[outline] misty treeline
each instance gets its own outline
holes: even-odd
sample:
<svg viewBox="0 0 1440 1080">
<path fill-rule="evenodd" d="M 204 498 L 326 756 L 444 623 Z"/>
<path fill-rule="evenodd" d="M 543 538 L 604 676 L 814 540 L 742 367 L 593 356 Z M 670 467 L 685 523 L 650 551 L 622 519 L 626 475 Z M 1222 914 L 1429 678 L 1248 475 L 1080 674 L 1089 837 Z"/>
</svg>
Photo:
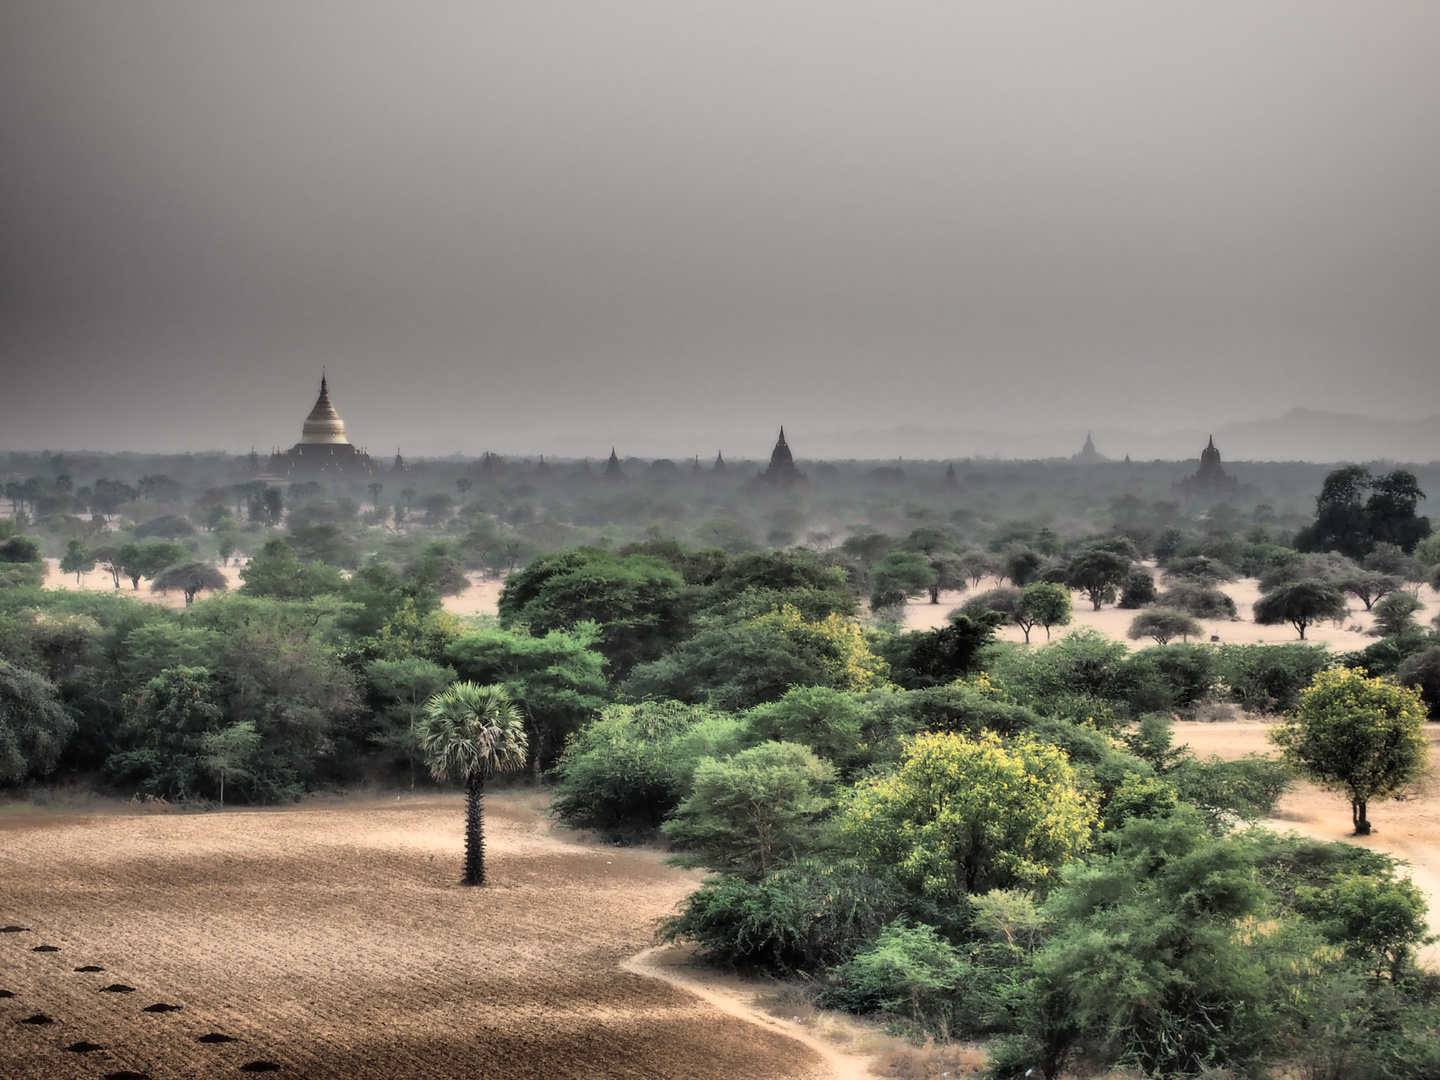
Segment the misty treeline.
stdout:
<svg viewBox="0 0 1440 1080">
<path fill-rule="evenodd" d="M 1440 641 L 1400 602 L 1370 648 L 1341 655 L 1299 640 L 1299 630 L 1354 601 L 1376 609 L 1435 574 L 1440 543 L 1423 520 L 1419 481 L 1391 470 L 1312 475 L 1308 513 L 1275 510 L 1284 500 L 1186 509 L 1111 467 L 967 465 L 949 489 L 940 470 L 886 465 L 812 472 L 809 491 L 769 495 L 677 468 L 611 482 L 568 466 L 474 464 L 375 477 L 366 499 L 318 481 L 214 483 L 198 459 L 124 480 L 111 458 L 99 463 L 129 499 L 86 516 L 34 485 L 0 527 L 0 780 L 11 785 L 73 782 L 193 803 L 274 802 L 364 783 L 428 785 L 414 732 L 430 698 L 458 679 L 507 688 L 529 733 L 531 780 L 552 783 L 558 818 L 619 842 L 663 840 L 676 860 L 714 872 L 665 927 L 721 965 L 806 978 L 824 1006 L 881 1014 L 915 1034 L 988 1039 L 995 1076 L 1126 1066 L 1147 1075 L 1423 1077 L 1440 1072 L 1440 982 L 1414 960 L 1426 933 L 1424 897 L 1385 855 L 1242 827 L 1267 817 L 1291 780 L 1290 766 L 1270 758 L 1202 759 L 1177 743 L 1175 722 L 1230 707 L 1299 717 L 1339 672 L 1433 712 L 1440 687 Z M 1167 618 L 1229 617 L 1220 583 L 1249 575 L 1298 633 L 1290 645 L 1210 644 Z M 1074 604 L 1131 606 L 1159 644 L 1131 649 L 1088 629 L 1060 633 Z M 440 601 L 483 568 L 509 572 L 495 619 L 455 617 Z M 894 617 L 902 600 L 963 600 L 938 629 L 906 632 Z M 45 590 L 42 555 L 48 547 L 75 573 L 107 573 L 104 591 Z M 179 609 L 140 602 L 135 591 L 169 581 L 194 601 Z M 243 556 L 238 591 L 194 576 Z M 1030 646 L 997 639 L 1007 621 L 1025 627 Z"/>
</svg>

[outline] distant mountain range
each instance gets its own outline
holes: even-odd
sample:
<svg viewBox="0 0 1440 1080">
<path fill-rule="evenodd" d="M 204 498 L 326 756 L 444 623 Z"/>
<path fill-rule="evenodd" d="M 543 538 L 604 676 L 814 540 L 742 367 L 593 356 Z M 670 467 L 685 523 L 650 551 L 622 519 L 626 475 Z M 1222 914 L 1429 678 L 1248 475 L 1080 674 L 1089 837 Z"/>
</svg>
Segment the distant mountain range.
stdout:
<svg viewBox="0 0 1440 1080">
<path fill-rule="evenodd" d="M 1099 454 L 1118 461 L 1127 454 L 1134 460 L 1195 460 L 1211 435 L 1226 461 L 1306 461 L 1326 463 L 1348 461 L 1440 462 L 1440 416 L 1414 421 L 1387 421 L 1359 415 L 1296 409 L 1279 418 L 1227 424 L 1211 431 L 1191 430 L 1154 435 L 1101 427 L 1088 431 Z M 789 442 L 798 459 L 879 460 L 898 458 L 945 460 L 971 458 L 1032 459 L 1067 457 L 1079 453 L 1088 433 L 1083 428 L 1026 433 L 903 426 L 883 431 L 789 431 Z M 619 433 L 602 436 L 571 436 L 542 440 L 540 446 L 513 450 L 571 458 L 608 456 L 613 445 L 622 456 L 688 458 L 700 447 L 720 448 L 728 459 L 759 459 L 768 457 L 772 444 L 709 433 L 671 438 Z M 708 464 L 716 450 L 710 449 L 701 459 Z"/>
</svg>

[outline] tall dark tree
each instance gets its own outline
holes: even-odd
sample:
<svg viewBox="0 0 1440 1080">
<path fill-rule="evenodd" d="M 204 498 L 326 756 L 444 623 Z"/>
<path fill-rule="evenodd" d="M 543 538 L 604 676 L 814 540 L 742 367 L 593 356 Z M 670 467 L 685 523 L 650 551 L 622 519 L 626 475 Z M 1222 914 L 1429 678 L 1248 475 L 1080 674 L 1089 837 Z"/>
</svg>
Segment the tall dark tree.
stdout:
<svg viewBox="0 0 1440 1080">
<path fill-rule="evenodd" d="M 1005 614 L 993 611 L 952 614 L 947 625 L 936 629 L 899 634 L 881 645 L 882 653 L 891 666 L 891 678 L 898 685 L 908 690 L 947 685 L 974 672 L 978 667 L 981 650 L 993 641 L 996 628 L 1008 620 Z"/>
<path fill-rule="evenodd" d="M 1296 534 L 1295 545 L 1299 550 L 1313 552 L 1336 551 L 1358 561 L 1363 559 L 1380 543 L 1390 543 L 1408 553 L 1430 533 L 1429 519 L 1415 515 L 1419 500 L 1425 497 L 1414 474 L 1400 468 L 1378 479 L 1364 466 L 1351 464 L 1328 474 L 1316 499 L 1316 521 Z"/>
<path fill-rule="evenodd" d="M 1430 523 L 1428 517 L 1418 517 L 1416 511 L 1419 501 L 1425 497 L 1414 474 L 1406 470 L 1397 469 L 1373 482 L 1371 495 L 1366 504 L 1371 549 L 1381 543 L 1393 544 L 1407 554 L 1413 551 L 1418 543 L 1430 534 Z"/>
<path fill-rule="evenodd" d="M 1086 593 L 1097 612 L 1105 601 L 1115 600 L 1117 588 L 1127 579 L 1132 561 L 1123 554 L 1097 547 L 1079 553 L 1070 561 L 1067 579 L 1071 586 Z"/>
<path fill-rule="evenodd" d="M 463 883 L 472 886 L 485 885 L 483 802 L 485 781 L 495 771 L 518 771 L 524 767 L 527 754 L 527 740 L 520 714 L 504 687 L 461 682 L 432 698 L 419 731 L 421 748 L 427 756 L 431 775 L 437 780 L 449 779 L 463 783 L 466 791 L 466 856 Z"/>
</svg>

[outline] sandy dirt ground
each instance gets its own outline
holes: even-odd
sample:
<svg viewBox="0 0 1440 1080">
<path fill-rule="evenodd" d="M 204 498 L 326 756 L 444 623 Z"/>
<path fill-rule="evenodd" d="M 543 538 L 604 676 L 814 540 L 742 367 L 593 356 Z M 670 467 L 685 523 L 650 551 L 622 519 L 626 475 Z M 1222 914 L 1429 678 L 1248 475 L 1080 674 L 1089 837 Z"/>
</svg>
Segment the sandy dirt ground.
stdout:
<svg viewBox="0 0 1440 1080">
<path fill-rule="evenodd" d="M 1302 780 L 1283 798 L 1268 826 L 1280 830 L 1291 829 L 1316 839 L 1346 841 L 1383 851 L 1408 862 L 1411 879 L 1428 894 L 1430 905 L 1429 920 L 1433 932 L 1440 935 L 1440 724 L 1428 724 L 1425 731 L 1431 745 L 1430 773 L 1405 799 L 1370 804 L 1368 812 L 1374 831 L 1365 838 L 1351 836 L 1350 804 L 1346 797 Z M 1197 755 L 1235 759 L 1250 753 L 1275 754 L 1275 750 L 1265 739 L 1271 724 L 1255 720 L 1212 723 L 1182 722 L 1175 725 L 1174 743 L 1188 745 Z M 1427 962 L 1440 968 L 1440 942 L 1426 950 Z"/>
<path fill-rule="evenodd" d="M 463 616 L 493 616 L 497 614 L 499 594 L 503 585 L 503 579 L 472 573 L 467 575 L 470 585 L 466 590 L 455 596 L 445 597 L 442 602 L 443 609 Z"/>
<path fill-rule="evenodd" d="M 471 585 L 459 595 L 444 598 L 442 606 L 445 610 L 464 616 L 495 615 L 498 609 L 498 599 L 503 580 L 473 572 L 467 576 Z M 98 568 L 83 575 L 77 583 L 76 575 L 61 573 L 56 559 L 48 559 L 49 573 L 45 580 L 45 587 L 67 591 L 116 592 L 111 576 Z M 150 593 L 148 581 L 142 580 L 140 590 L 133 590 L 129 579 L 122 579 L 119 591 L 143 601 L 178 608 L 184 606 L 183 594 L 176 592 L 166 594 Z M 231 590 L 239 589 L 242 583 L 239 564 L 219 568 L 229 581 Z"/>
<path fill-rule="evenodd" d="M 702 1080 L 860 1076 L 771 1018 L 762 1022 L 685 990 L 647 968 L 655 921 L 695 886 L 698 874 L 661 866 L 657 852 L 575 844 L 553 833 L 532 796 L 507 793 L 487 800 L 491 887 L 460 887 L 462 801 L 452 796 L 338 802 L 330 806 L 198 814 L 0 814 L 0 924 L 29 928 L 0 938 L 0 1006 L 0 1077 L 19 1080 L 139 1074 L 158 1080 L 229 1074 L 257 1061 L 278 1064 L 282 1076 L 366 1078 L 692 1078 Z M 173 1012 L 146 1011 L 151 1005 L 179 1005 Z M 234 1042 L 200 1042 L 214 1032 Z M 104 1049 L 66 1050 L 87 1043 Z"/>
<path fill-rule="evenodd" d="M 1237 604 L 1240 620 L 1200 620 L 1207 633 L 1226 643 L 1281 643 L 1299 640 L 1294 629 L 1288 625 L 1261 627 L 1252 621 L 1251 607 L 1261 594 L 1253 578 L 1220 586 Z M 1366 633 L 1373 627 L 1373 618 L 1358 601 L 1353 601 L 1351 614 L 1339 624 L 1318 624 L 1307 629 L 1307 640 L 1342 652 L 1363 648 L 1377 640 Z M 1075 626 L 1091 627 L 1117 640 L 1128 641 L 1126 634 L 1136 612 L 1107 605 L 1097 612 L 1082 594 L 1074 594 L 1074 620 L 1072 627 L 1052 629 L 1052 638 L 1062 636 Z M 443 609 L 464 616 L 495 616 L 503 579 L 471 572 L 469 587 L 459 595 L 443 598 Z M 904 622 L 907 630 L 930 629 L 943 625 L 950 611 L 964 604 L 969 597 L 994 586 L 988 579 L 979 590 L 943 592 L 937 605 L 921 599 L 907 603 Z M 69 590 L 115 591 L 110 577 L 98 569 L 83 575 L 81 581 L 58 570 L 58 560 L 50 559 L 46 587 Z M 148 602 L 183 608 L 182 594 L 151 594 L 146 581 L 138 591 L 132 591 L 129 581 L 122 581 L 121 591 Z M 1428 606 L 1417 615 L 1424 625 L 1440 610 L 1440 593 L 1428 586 L 1420 586 L 1418 596 Z M 1024 642 L 1023 632 L 1016 626 L 1005 626 L 998 633 L 1003 639 Z M 238 566 L 222 568 L 234 590 L 242 585 Z M 1046 639 L 1042 627 L 1031 631 L 1031 644 L 1043 644 Z M 1137 649 L 1153 643 L 1148 638 L 1133 644 Z"/>
<path fill-rule="evenodd" d="M 138 590 L 134 590 L 129 580 L 123 577 L 118 591 L 109 574 L 98 568 L 83 574 L 78 582 L 74 573 L 68 574 L 59 571 L 57 559 L 46 559 L 50 570 L 44 582 L 46 588 L 69 591 L 106 592 L 119 592 L 143 601 L 176 608 L 184 608 L 184 596 L 176 590 L 164 594 L 151 592 L 149 580 L 142 579 Z M 244 583 L 239 575 L 240 566 L 233 565 L 226 567 L 217 567 L 227 578 L 231 590 L 237 589 Z M 210 594 L 202 592 L 201 598 Z"/>
<path fill-rule="evenodd" d="M 1261 626 L 1253 622 L 1252 606 L 1260 596 L 1256 580 L 1247 579 L 1219 586 L 1236 601 L 1240 621 L 1200 620 L 1208 636 L 1213 635 L 1228 644 L 1283 643 L 1298 641 L 1297 633 L 1291 625 Z M 1361 650 L 1377 640 L 1366 633 L 1373 627 L 1373 618 L 1360 602 L 1351 600 L 1351 614 L 1338 625 L 1326 622 L 1307 628 L 1306 640 L 1339 651 Z M 1127 641 L 1128 628 L 1138 612 L 1106 605 L 1096 612 L 1083 593 L 1073 594 L 1074 622 L 1070 628 L 1052 628 L 1051 639 L 1061 637 L 1075 627 L 1091 627 L 1116 640 Z M 950 611 L 964 604 L 967 599 L 994 586 L 988 578 L 977 591 L 941 593 L 939 605 L 930 604 L 927 599 L 906 604 L 905 625 L 907 629 L 930 629 L 943 625 Z M 1419 587 L 1419 599 L 1428 606 L 1416 616 L 1424 626 L 1440 611 L 1440 593 L 1427 585 Z M 1024 642 L 1024 633 L 1014 625 L 1002 628 L 998 635 L 1007 640 Z M 1042 627 L 1031 630 L 1031 644 L 1044 644 L 1047 638 Z M 1132 644 L 1136 649 L 1155 644 L 1148 638 Z"/>
</svg>

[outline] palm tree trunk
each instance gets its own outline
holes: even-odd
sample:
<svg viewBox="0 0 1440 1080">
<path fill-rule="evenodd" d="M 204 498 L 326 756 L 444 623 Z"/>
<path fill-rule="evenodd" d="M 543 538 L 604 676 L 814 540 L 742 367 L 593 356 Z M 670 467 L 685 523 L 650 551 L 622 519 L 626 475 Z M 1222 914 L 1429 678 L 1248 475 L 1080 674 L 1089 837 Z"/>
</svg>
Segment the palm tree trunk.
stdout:
<svg viewBox="0 0 1440 1080">
<path fill-rule="evenodd" d="M 481 886 L 485 884 L 483 818 L 484 774 L 473 774 L 467 779 L 466 858 L 464 884 L 470 886 Z"/>
</svg>

